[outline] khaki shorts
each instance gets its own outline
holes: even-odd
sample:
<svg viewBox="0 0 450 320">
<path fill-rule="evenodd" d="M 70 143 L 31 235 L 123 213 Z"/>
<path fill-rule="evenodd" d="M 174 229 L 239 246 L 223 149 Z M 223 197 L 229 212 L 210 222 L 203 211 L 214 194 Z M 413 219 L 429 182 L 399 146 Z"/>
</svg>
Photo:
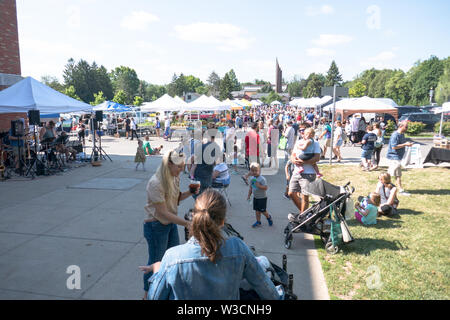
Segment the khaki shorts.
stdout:
<svg viewBox="0 0 450 320">
<path fill-rule="evenodd" d="M 329 147 L 331 147 L 331 139 L 326 139 L 324 145 L 324 146 Z"/>
<path fill-rule="evenodd" d="M 316 174 L 304 174 L 294 173 L 292 177 L 291 178 L 289 185 L 289 192 L 302 192 L 303 195 L 307 193 L 301 191 L 303 189 L 311 182 L 315 181 L 316 177 Z"/>
<path fill-rule="evenodd" d="M 402 176 L 401 165 L 401 160 L 389 160 L 389 164 L 388 173 L 393 177 L 400 177 Z"/>
</svg>

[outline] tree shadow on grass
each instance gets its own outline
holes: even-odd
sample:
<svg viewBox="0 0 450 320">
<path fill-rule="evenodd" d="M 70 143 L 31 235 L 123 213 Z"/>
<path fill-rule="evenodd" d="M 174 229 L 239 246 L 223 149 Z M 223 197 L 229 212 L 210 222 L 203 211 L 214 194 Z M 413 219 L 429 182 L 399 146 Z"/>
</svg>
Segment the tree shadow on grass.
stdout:
<svg viewBox="0 0 450 320">
<path fill-rule="evenodd" d="M 398 209 L 396 214 L 389 216 L 389 218 L 396 220 L 401 219 L 401 216 L 404 215 L 415 215 L 424 214 L 424 212 L 420 211 L 418 211 L 410 209 L 406 209 L 402 208 L 403 209 Z"/>
<path fill-rule="evenodd" d="M 408 190 L 408 192 L 412 194 L 429 195 L 450 195 L 450 189 L 431 190 L 425 190 L 419 189 L 417 190 Z"/>
<path fill-rule="evenodd" d="M 378 229 L 386 229 L 390 228 L 393 229 L 397 228 L 401 228 L 402 221 L 394 220 L 391 219 L 387 220 L 378 218 L 377 220 L 377 224 L 375 225 L 363 226 L 360 222 L 355 219 L 350 220 L 352 221 L 347 221 L 348 226 L 351 227 L 357 226 L 361 226 L 365 228 Z"/>
<path fill-rule="evenodd" d="M 364 255 L 370 255 L 370 253 L 376 250 L 390 250 L 394 251 L 403 250 L 409 249 L 397 240 L 391 241 L 382 239 L 358 238 L 353 242 L 345 245 L 343 249 L 344 254 L 354 253 Z"/>
</svg>

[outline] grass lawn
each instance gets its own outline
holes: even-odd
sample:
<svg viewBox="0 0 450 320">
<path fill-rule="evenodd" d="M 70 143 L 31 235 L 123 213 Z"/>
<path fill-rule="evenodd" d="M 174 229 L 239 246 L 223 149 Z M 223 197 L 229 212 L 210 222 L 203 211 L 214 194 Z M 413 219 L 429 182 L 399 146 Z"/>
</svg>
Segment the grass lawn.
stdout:
<svg viewBox="0 0 450 320">
<path fill-rule="evenodd" d="M 381 217 L 376 225 L 367 227 L 362 225 L 354 219 L 347 221 L 355 241 L 349 244 L 344 245 L 338 254 L 332 255 L 327 254 L 320 239 L 316 236 L 316 244 L 331 299 L 450 299 L 450 170 L 445 168 L 426 168 L 403 171 L 402 185 L 412 196 L 399 196 L 400 203 L 398 215 L 391 218 Z M 343 185 L 350 180 L 356 189 L 353 195 L 355 201 L 359 195 L 366 195 L 375 189 L 379 173 L 385 170 L 364 173 L 357 167 L 339 166 L 320 166 L 326 180 L 337 185 Z M 378 277 L 380 282 L 373 282 Z M 374 270 L 379 270 L 378 275 Z"/>
</svg>

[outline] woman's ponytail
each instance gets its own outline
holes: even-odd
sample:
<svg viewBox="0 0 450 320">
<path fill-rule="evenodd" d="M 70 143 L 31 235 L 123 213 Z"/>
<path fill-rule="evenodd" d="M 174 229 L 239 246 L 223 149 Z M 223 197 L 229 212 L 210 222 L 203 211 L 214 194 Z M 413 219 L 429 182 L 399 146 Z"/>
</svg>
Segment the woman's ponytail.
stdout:
<svg viewBox="0 0 450 320">
<path fill-rule="evenodd" d="M 226 207 L 226 203 L 224 197 L 218 192 L 211 189 L 206 189 L 197 199 L 194 208 L 194 214 L 191 227 L 191 234 L 196 238 L 200 245 L 202 254 L 206 255 L 212 262 L 216 262 L 219 257 L 220 259 L 220 247 L 224 239 L 221 232 L 221 224 L 225 221 Z"/>
</svg>

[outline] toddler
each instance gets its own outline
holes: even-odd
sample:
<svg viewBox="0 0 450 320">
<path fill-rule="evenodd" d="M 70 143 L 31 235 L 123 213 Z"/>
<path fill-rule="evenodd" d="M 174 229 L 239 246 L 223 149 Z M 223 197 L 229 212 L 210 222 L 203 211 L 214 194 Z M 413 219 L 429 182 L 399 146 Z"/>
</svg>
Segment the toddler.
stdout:
<svg viewBox="0 0 450 320">
<path fill-rule="evenodd" d="M 367 199 L 367 203 L 364 208 L 359 202 L 355 203 L 355 209 L 358 211 L 355 211 L 355 218 L 364 225 L 373 225 L 377 223 L 378 208 L 377 208 L 380 204 L 380 194 L 376 193 L 371 193 Z"/>
<path fill-rule="evenodd" d="M 300 142 L 296 144 L 294 151 L 296 158 L 302 160 L 306 161 L 312 159 L 314 156 L 314 140 L 315 132 L 313 128 L 307 128 L 304 134 L 304 138 Z M 320 172 L 317 164 L 314 164 L 313 167 L 316 173 L 319 178 L 323 176 Z M 302 173 L 304 170 L 302 165 L 297 165 L 299 168 L 299 173 Z"/>
<path fill-rule="evenodd" d="M 138 147 L 136 153 L 134 162 L 138 164 L 136 164 L 136 169 L 135 169 L 137 172 L 139 164 L 142 164 L 143 170 L 144 171 L 146 171 L 145 166 L 145 164 L 146 158 L 142 140 L 138 139 Z"/>
</svg>

